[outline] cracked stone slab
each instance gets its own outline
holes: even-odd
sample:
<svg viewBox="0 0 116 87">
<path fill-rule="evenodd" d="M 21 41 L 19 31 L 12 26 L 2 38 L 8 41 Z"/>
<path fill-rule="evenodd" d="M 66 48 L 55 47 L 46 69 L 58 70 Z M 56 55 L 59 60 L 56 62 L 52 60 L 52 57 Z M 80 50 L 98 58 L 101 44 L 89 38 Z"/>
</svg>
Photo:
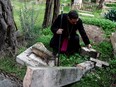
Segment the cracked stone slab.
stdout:
<svg viewBox="0 0 116 87">
<path fill-rule="evenodd" d="M 27 67 L 27 71 L 23 81 L 23 87 L 60 87 L 73 83 L 78 81 L 82 78 L 85 73 L 86 72 L 93 68 L 94 67 L 94 63 L 90 61 L 86 61 L 86 62 L 81 63 L 76 67 Z"/>
<path fill-rule="evenodd" d="M 47 65 L 46 61 L 42 60 L 43 59 L 33 53 L 32 51 L 32 47 L 36 45 L 37 44 L 38 44 L 42 45 L 43 49 L 45 46 L 41 43 L 37 43 L 35 44 L 34 45 L 30 47 L 26 50 L 17 56 L 16 59 L 17 62 L 22 65 L 32 66 L 36 67 L 41 66 L 54 66 L 54 60 L 49 60 L 48 64 Z"/>
</svg>

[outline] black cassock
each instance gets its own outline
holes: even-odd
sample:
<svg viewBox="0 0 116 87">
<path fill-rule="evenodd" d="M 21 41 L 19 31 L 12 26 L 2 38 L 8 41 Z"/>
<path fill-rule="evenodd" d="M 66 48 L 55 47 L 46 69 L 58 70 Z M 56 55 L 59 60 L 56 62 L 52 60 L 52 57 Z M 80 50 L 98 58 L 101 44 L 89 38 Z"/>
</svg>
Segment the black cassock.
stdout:
<svg viewBox="0 0 116 87">
<path fill-rule="evenodd" d="M 51 46 L 54 50 L 58 51 L 59 49 L 59 37 L 60 35 L 56 34 L 56 33 L 59 28 L 63 29 L 63 31 L 61 35 L 61 42 L 60 40 L 61 44 L 60 42 L 61 46 L 63 41 L 66 37 L 68 40 L 68 44 L 67 51 L 65 52 L 69 53 L 78 52 L 81 46 L 80 47 L 79 40 L 79 35 L 76 33 L 77 31 L 78 30 L 85 44 L 86 45 L 90 44 L 90 42 L 87 35 L 86 34 L 86 33 L 83 26 L 82 21 L 79 17 L 79 19 L 75 25 L 70 23 L 67 17 L 67 14 L 62 14 L 62 18 L 60 14 L 52 25 L 51 28 L 52 33 L 53 31 L 53 37 L 51 39 L 50 44 L 50 48 Z"/>
</svg>

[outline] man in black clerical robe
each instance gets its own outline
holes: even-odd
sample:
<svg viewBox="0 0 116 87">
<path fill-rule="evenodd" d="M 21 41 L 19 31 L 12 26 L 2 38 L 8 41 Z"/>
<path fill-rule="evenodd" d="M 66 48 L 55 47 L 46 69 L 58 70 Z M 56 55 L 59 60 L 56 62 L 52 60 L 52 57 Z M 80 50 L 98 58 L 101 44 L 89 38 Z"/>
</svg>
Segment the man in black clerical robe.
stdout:
<svg viewBox="0 0 116 87">
<path fill-rule="evenodd" d="M 77 33 L 77 31 L 78 31 L 83 40 L 85 44 L 88 48 L 91 48 L 91 45 L 88 37 L 84 29 L 82 21 L 79 17 L 77 12 L 75 10 L 71 10 L 69 13 L 65 13 L 58 16 L 54 22 L 51 27 L 51 30 L 53 34 L 53 38 L 52 36 L 50 43 L 50 47 L 54 48 L 53 49 L 53 53 L 55 56 L 58 52 L 59 50 L 62 53 L 71 54 L 76 52 L 78 53 L 81 47 L 80 45 L 79 36 Z M 60 43 L 60 47 L 59 49 L 59 45 Z"/>
</svg>

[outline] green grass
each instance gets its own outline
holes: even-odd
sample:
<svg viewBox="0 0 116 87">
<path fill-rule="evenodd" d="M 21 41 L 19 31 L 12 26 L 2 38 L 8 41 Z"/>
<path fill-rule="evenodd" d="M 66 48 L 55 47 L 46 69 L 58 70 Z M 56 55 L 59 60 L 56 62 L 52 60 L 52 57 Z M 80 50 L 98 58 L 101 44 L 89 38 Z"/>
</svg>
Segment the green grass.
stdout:
<svg viewBox="0 0 116 87">
<path fill-rule="evenodd" d="M 83 22 L 86 24 L 94 25 L 102 28 L 103 30 L 104 32 L 105 30 L 106 37 L 110 37 L 111 33 L 114 32 L 115 32 L 116 24 L 116 22 L 113 22 L 107 19 L 101 18 L 94 18 L 82 17 Z"/>
<path fill-rule="evenodd" d="M 116 3 L 111 3 L 109 4 L 105 4 L 106 6 L 111 7 L 115 7 L 116 9 Z"/>
<path fill-rule="evenodd" d="M 8 73 L 10 73 L 10 74 L 15 76 L 22 80 L 23 80 L 26 70 L 26 67 L 24 66 L 20 66 L 16 63 L 18 62 L 13 61 L 16 59 L 12 58 L 6 57 L 4 58 L 0 58 L 0 70 L 2 70 Z"/>
<path fill-rule="evenodd" d="M 20 18 L 20 11 L 27 11 L 25 12 L 27 16 L 26 17 L 28 16 L 27 20 L 28 19 L 32 18 L 31 15 L 34 14 L 34 16 L 37 16 L 33 18 L 35 18 L 34 21 L 35 21 L 34 25 L 36 28 L 36 26 L 41 28 L 42 22 L 43 22 L 44 14 L 43 16 L 45 8 L 45 4 L 35 4 L 27 2 L 26 3 L 17 1 L 18 0 L 13 0 L 12 3 L 13 7 L 13 11 L 14 19 L 19 30 L 21 30 L 21 22 L 22 22 Z M 33 11 L 35 12 L 30 12 Z"/>
</svg>

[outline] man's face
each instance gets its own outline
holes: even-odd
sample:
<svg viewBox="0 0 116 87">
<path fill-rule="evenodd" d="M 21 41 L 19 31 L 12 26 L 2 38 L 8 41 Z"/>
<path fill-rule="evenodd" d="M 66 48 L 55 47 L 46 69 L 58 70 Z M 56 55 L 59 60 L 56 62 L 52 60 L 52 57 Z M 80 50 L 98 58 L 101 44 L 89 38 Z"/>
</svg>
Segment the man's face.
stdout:
<svg viewBox="0 0 116 87">
<path fill-rule="evenodd" d="M 69 22 L 74 25 L 78 23 L 76 22 L 80 19 L 76 18 L 78 19 L 69 19 Z"/>
</svg>

